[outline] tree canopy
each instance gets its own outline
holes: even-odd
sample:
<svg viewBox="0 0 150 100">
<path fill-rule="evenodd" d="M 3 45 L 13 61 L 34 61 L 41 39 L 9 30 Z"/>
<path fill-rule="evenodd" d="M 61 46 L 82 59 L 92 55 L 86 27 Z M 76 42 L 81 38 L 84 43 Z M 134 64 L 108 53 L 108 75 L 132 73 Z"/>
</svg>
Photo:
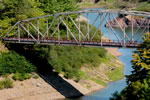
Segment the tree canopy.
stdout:
<svg viewBox="0 0 150 100">
<path fill-rule="evenodd" d="M 0 14 L 1 12 L 0 21 L 0 34 L 6 34 L 14 24 L 18 21 L 20 21 L 24 19 L 40 16 L 50 14 L 61 12 L 77 10 L 76 1 L 72 0 L 0 0 Z"/>
<path fill-rule="evenodd" d="M 132 66 L 133 70 L 131 75 L 127 76 L 127 82 L 128 86 L 120 93 L 115 93 L 113 98 L 110 100 L 149 100 L 150 98 L 150 33 L 146 33 L 146 34 L 143 38 L 144 42 L 140 45 L 140 48 L 135 51 L 133 55 Z"/>
<path fill-rule="evenodd" d="M 0 3 L 0 14 L 1 12 L 0 21 L 0 34 L 6 34 L 14 24 L 18 21 L 29 18 L 39 16 L 44 15 L 44 13 L 38 6 L 41 4 L 38 1 L 34 0 L 1 0 Z"/>
</svg>

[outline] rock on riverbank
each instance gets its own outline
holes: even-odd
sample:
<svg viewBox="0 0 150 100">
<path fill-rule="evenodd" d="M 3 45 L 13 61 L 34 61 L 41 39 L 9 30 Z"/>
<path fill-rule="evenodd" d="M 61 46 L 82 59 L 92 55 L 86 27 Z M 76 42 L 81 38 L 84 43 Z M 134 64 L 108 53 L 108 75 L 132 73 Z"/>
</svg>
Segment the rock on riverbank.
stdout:
<svg viewBox="0 0 150 100">
<path fill-rule="evenodd" d="M 133 17 L 130 15 L 127 16 L 121 17 L 117 17 L 117 18 L 111 21 L 110 20 L 108 25 L 108 23 L 105 24 L 106 27 L 109 27 L 109 24 L 113 27 L 119 27 L 119 23 L 121 27 L 132 27 L 133 24 L 133 27 L 150 27 L 150 19 L 148 18 L 144 19 L 143 17 Z"/>
</svg>

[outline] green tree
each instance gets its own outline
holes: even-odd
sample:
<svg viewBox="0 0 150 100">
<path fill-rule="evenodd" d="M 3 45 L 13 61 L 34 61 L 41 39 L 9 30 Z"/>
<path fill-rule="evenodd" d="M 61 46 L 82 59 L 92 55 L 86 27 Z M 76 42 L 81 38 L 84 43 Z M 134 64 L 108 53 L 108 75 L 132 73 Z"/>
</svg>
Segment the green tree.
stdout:
<svg viewBox="0 0 150 100">
<path fill-rule="evenodd" d="M 37 1 L 33 0 L 0 0 L 0 15 L 1 13 L 0 20 L 0 34 L 6 34 L 14 24 L 18 21 L 29 18 L 34 17 L 40 16 L 45 14 L 43 12 L 40 8 L 37 7 L 41 4 Z"/>
<path fill-rule="evenodd" d="M 139 46 L 141 47 L 136 50 L 138 51 L 135 51 L 133 55 L 132 66 L 133 70 L 131 75 L 127 76 L 127 82 L 128 86 L 120 93 L 115 93 L 113 98 L 110 99 L 113 100 L 150 100 L 150 33 L 146 33 L 146 34 L 143 39 L 145 41 Z"/>
<path fill-rule="evenodd" d="M 76 1 L 77 0 L 39 0 L 41 4 L 40 8 L 42 8 L 44 12 L 46 12 L 48 14 L 61 13 L 59 12 L 73 11 L 77 10 Z"/>
<path fill-rule="evenodd" d="M 31 64 L 30 62 L 25 59 L 25 57 L 21 56 L 18 54 L 14 52 L 9 52 L 7 53 L 3 53 L 0 57 L 0 75 L 10 74 L 15 73 L 27 73 L 34 72 L 36 71 L 36 67 Z"/>
</svg>

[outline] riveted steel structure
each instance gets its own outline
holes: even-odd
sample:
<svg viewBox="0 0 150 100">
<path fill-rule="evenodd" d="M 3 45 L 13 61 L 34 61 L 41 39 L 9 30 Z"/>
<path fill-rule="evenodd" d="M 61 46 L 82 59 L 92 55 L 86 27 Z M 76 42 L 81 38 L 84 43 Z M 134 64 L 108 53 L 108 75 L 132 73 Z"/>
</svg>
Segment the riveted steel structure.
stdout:
<svg viewBox="0 0 150 100">
<path fill-rule="evenodd" d="M 68 45 L 89 46 L 95 46 L 122 47 L 126 47 L 137 48 L 140 43 L 139 39 L 146 31 L 149 31 L 150 20 L 148 20 L 150 16 L 150 13 L 146 12 L 138 11 L 134 11 L 114 10 L 102 10 L 98 9 L 96 10 L 84 10 L 71 12 L 67 12 L 54 14 L 43 16 L 32 18 L 27 19 L 25 20 L 19 21 L 12 27 L 10 31 L 3 36 L 1 36 L 1 37 L 4 42 L 13 43 L 35 44 L 58 45 Z M 131 37 L 130 37 L 126 34 L 125 27 L 121 25 L 120 24 L 114 15 L 115 14 L 131 15 L 133 20 L 133 16 L 141 16 L 144 20 L 145 18 L 146 24 L 143 28 L 144 23 L 140 24 L 136 30 L 134 30 L 134 26 L 132 21 L 131 29 L 132 29 L 131 33 Z M 94 23 L 89 23 L 89 20 L 86 21 L 86 27 L 87 31 L 83 33 L 81 27 L 82 22 L 80 18 L 82 14 L 86 14 L 88 19 L 90 13 L 91 14 L 93 13 L 97 13 L 97 16 L 93 22 Z M 123 35 L 123 38 L 118 35 L 115 30 L 110 23 L 110 16 L 117 23 Z M 106 39 L 102 38 L 102 32 L 99 31 L 102 30 L 102 25 L 107 23 L 107 25 L 109 30 L 108 35 L 109 33 L 109 37 L 105 38 Z M 139 38 L 134 40 L 135 35 L 139 29 L 140 29 L 144 30 L 139 34 Z M 97 28 L 93 33 L 92 29 L 94 28 L 95 23 L 99 23 Z M 112 34 L 116 37 L 116 41 L 111 39 L 111 34 Z"/>
</svg>

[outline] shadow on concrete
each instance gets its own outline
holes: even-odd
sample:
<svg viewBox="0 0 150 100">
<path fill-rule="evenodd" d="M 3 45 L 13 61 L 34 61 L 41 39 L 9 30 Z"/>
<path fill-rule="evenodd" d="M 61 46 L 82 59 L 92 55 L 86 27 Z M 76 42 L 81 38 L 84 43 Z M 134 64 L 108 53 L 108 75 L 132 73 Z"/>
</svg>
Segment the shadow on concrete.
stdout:
<svg viewBox="0 0 150 100">
<path fill-rule="evenodd" d="M 55 72 L 53 72 L 53 68 L 49 65 L 47 60 L 45 59 L 41 59 L 38 54 L 38 53 L 32 50 L 32 45 L 27 46 L 25 47 L 24 45 L 18 44 L 9 44 L 8 48 L 15 51 L 21 55 L 25 56 L 27 60 L 28 60 L 37 67 L 37 71 L 38 73 L 43 79 L 60 93 L 67 98 L 74 98 L 83 96 L 84 95 L 69 83 L 66 81 Z"/>
</svg>

